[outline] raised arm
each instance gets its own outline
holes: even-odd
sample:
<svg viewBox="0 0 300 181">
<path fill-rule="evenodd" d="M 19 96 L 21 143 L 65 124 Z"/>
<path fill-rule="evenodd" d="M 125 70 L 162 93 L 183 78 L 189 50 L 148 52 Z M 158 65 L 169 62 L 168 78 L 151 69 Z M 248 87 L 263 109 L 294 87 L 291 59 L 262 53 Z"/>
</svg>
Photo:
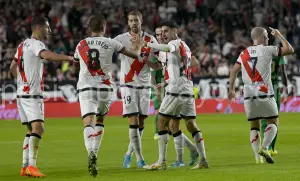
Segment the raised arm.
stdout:
<svg viewBox="0 0 300 181">
<path fill-rule="evenodd" d="M 65 55 L 58 54 L 50 51 L 48 50 L 43 50 L 39 53 L 41 58 L 51 61 L 72 61 L 73 59 L 73 57 Z"/>
<path fill-rule="evenodd" d="M 272 27 L 268 27 L 272 30 L 271 34 L 274 36 L 279 38 L 282 44 L 281 50 L 278 51 L 282 53 L 277 56 L 281 56 L 288 55 L 294 53 L 294 50 L 290 43 L 288 42 L 280 32 L 279 30 L 271 28 Z"/>
</svg>

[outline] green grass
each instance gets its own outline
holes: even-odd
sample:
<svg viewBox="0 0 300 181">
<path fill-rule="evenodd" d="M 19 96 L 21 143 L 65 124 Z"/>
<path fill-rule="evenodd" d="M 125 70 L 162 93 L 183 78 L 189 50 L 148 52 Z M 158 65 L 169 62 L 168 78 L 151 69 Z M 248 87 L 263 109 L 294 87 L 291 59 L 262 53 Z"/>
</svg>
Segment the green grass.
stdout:
<svg viewBox="0 0 300 181">
<path fill-rule="evenodd" d="M 176 169 L 169 169 L 165 171 L 147 171 L 135 168 L 135 164 L 132 164 L 133 168 L 125 169 L 121 168 L 122 158 L 127 148 L 128 142 L 128 129 L 127 120 L 119 117 L 109 117 L 105 122 L 105 134 L 99 154 L 99 176 L 95 179 L 107 181 L 113 180 L 132 181 L 156 181 L 160 180 L 167 181 L 185 181 L 189 180 L 216 181 L 229 181 L 233 180 L 242 181 L 261 181 L 282 180 L 295 181 L 300 180 L 299 164 L 300 162 L 300 143 L 299 139 L 300 133 L 300 114 L 281 114 L 281 121 L 277 146 L 279 153 L 275 158 L 275 164 L 271 165 L 265 164 L 257 166 L 254 162 L 254 158 L 251 147 L 249 143 L 249 124 L 245 119 L 245 114 L 238 115 L 198 115 L 198 124 L 204 135 L 208 160 L 210 165 L 210 169 L 202 170 L 191 170 L 187 167 Z M 45 134 L 42 139 L 39 152 L 38 165 L 41 171 L 47 175 L 47 177 L 39 180 L 51 181 L 96 180 L 87 174 L 87 154 L 84 147 L 83 138 L 83 127 L 80 119 L 76 118 L 73 119 L 47 119 L 45 126 Z M 20 177 L 19 172 L 21 167 L 22 147 L 23 138 L 25 134 L 25 129 L 21 126 L 19 121 L 0 121 L 0 181 L 32 180 L 33 178 Z M 158 147 L 157 142 L 153 140 L 154 130 L 153 117 L 149 117 L 146 122 L 146 126 L 143 138 L 143 153 L 147 163 L 151 163 L 157 160 L 158 156 Z M 167 158 L 170 164 L 175 158 L 175 152 L 172 138 L 170 138 Z M 185 159 L 188 164 L 189 152 L 185 149 Z M 182 124 L 183 131 L 190 137 L 183 125 Z"/>
</svg>

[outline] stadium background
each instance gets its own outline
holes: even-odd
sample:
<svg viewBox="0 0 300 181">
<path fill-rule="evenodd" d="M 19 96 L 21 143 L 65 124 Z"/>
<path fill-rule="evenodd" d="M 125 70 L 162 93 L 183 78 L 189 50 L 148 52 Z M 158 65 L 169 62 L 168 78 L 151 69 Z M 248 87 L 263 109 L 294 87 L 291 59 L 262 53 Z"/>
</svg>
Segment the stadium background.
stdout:
<svg viewBox="0 0 300 181">
<path fill-rule="evenodd" d="M 251 44 L 249 34 L 252 27 L 259 26 L 278 28 L 293 46 L 296 53 L 287 57 L 288 61 L 287 70 L 289 81 L 289 93 L 291 97 L 288 104 L 282 106 L 282 111 L 293 112 L 300 112 L 300 100 L 296 97 L 300 95 L 300 56 L 299 52 L 300 46 L 300 1 L 294 0 L 184 0 L 153 1 L 143 0 L 138 1 L 128 0 L 89 0 L 80 2 L 68 0 L 57 1 L 35 0 L 24 1 L 14 0 L 0 0 L 0 76 L 2 91 L 2 106 L 0 106 L 0 119 L 9 119 L 18 118 L 15 102 L 15 83 L 9 71 L 9 67 L 17 46 L 21 41 L 30 36 L 30 22 L 33 16 L 37 15 L 46 16 L 49 20 L 52 30 L 52 39 L 46 43 L 50 50 L 63 54 L 73 55 L 77 43 L 86 36 L 88 19 L 90 15 L 99 12 L 103 13 L 108 21 L 107 26 L 106 37 L 114 37 L 128 30 L 126 15 L 130 9 L 139 9 L 143 13 L 144 21 L 142 29 L 153 34 L 156 25 L 163 19 L 175 19 L 180 26 L 178 35 L 190 46 L 193 53 L 199 59 L 199 67 L 193 70 L 193 80 L 196 88 L 199 92 L 199 99 L 197 99 L 197 113 L 204 113 L 223 112 L 227 113 L 236 112 L 243 112 L 243 101 L 240 96 L 235 103 L 230 105 L 226 100 L 228 89 L 228 77 L 230 69 L 235 62 L 241 50 Z M 47 100 L 45 105 L 46 117 L 70 117 L 79 116 L 79 106 L 77 102 L 76 83 L 77 78 L 71 62 L 55 63 L 45 61 L 45 96 Z M 116 84 L 113 107 L 111 115 L 120 115 L 122 107 L 119 97 L 118 85 L 120 70 L 119 60 L 114 55 L 113 62 L 113 79 Z M 70 109 L 74 111 L 60 111 L 57 106 Z M 148 113 L 153 114 L 155 110 L 151 107 Z M 239 91 L 240 86 L 236 86 Z"/>
</svg>

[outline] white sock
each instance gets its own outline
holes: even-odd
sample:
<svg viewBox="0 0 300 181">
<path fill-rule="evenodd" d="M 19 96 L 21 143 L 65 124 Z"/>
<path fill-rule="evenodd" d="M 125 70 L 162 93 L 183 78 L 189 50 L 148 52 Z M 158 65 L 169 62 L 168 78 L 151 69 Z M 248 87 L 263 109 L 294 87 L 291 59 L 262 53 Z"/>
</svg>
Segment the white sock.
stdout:
<svg viewBox="0 0 300 181">
<path fill-rule="evenodd" d="M 128 151 L 127 149 L 126 155 L 131 155 L 131 157 L 134 151 L 133 147 L 131 143 L 131 141 L 128 146 Z M 141 139 L 142 139 L 142 135 L 143 135 L 144 128 L 139 128 L 139 134 Z M 141 147 L 142 149 L 142 144 Z"/>
<path fill-rule="evenodd" d="M 36 167 L 36 162 L 38 153 L 39 143 L 41 138 L 38 134 L 34 133 L 32 133 L 29 139 L 29 165 L 32 166 Z"/>
<path fill-rule="evenodd" d="M 184 147 L 187 147 L 190 151 L 191 152 L 197 152 L 197 150 L 195 146 L 183 132 L 182 134 L 184 142 Z"/>
<path fill-rule="evenodd" d="M 102 138 L 104 134 L 104 125 L 102 124 L 96 124 L 94 132 L 94 138 L 93 151 L 94 149 L 96 156 L 98 153 L 99 149 L 101 145 Z"/>
<path fill-rule="evenodd" d="M 91 126 L 89 125 L 85 127 L 84 130 L 84 140 L 86 149 L 89 154 L 90 152 L 91 150 L 92 152 L 93 147 L 94 139 L 95 141 L 94 132 L 94 128 Z"/>
<path fill-rule="evenodd" d="M 196 148 L 198 152 L 200 157 L 200 162 L 202 159 L 206 159 L 205 147 L 204 143 L 204 139 L 201 132 L 199 131 L 197 131 L 192 134 L 192 135 L 194 139 Z"/>
<path fill-rule="evenodd" d="M 25 139 L 24 137 L 23 148 L 23 156 L 22 167 L 25 168 L 28 166 L 29 162 L 29 146 L 30 134 L 26 134 Z"/>
<path fill-rule="evenodd" d="M 177 131 L 179 132 L 173 134 L 175 148 L 177 159 L 176 159 L 177 161 L 181 162 L 185 161 L 183 160 L 184 150 L 184 144 L 183 135 L 181 131 Z"/>
<path fill-rule="evenodd" d="M 258 155 L 258 151 L 260 146 L 260 137 L 259 130 L 257 129 L 251 129 L 250 134 L 250 141 L 255 157 L 256 160 L 259 160 L 260 158 L 259 153 Z"/>
<path fill-rule="evenodd" d="M 266 149 L 267 149 L 275 137 L 277 133 L 277 126 L 274 124 L 268 124 L 268 125 L 265 130 L 264 133 L 264 137 L 262 147 Z"/>
<path fill-rule="evenodd" d="M 138 126 L 136 125 L 130 125 L 129 131 L 130 143 L 132 146 L 136 155 L 137 159 L 137 161 L 144 160 L 141 149 L 141 138 L 139 133 Z"/>
<path fill-rule="evenodd" d="M 166 156 L 168 141 L 168 131 L 159 131 L 158 133 L 159 137 L 158 141 L 159 147 L 159 156 L 158 163 L 161 164 L 165 163 L 166 161 Z"/>
</svg>

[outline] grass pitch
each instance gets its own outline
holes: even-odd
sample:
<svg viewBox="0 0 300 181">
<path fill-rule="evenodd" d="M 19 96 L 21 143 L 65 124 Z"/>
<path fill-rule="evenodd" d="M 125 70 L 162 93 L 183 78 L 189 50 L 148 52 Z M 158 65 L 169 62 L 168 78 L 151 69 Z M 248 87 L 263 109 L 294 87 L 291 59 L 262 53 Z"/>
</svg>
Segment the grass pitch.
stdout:
<svg viewBox="0 0 300 181">
<path fill-rule="evenodd" d="M 97 178 L 90 177 L 87 170 L 87 154 L 85 150 L 83 139 L 83 129 L 82 122 L 79 118 L 67 119 L 45 119 L 45 133 L 41 141 L 38 159 L 38 165 L 41 171 L 48 176 L 41 179 L 21 177 L 19 176 L 22 160 L 22 145 L 25 134 L 25 127 L 22 127 L 19 121 L 0 121 L 0 181 L 34 180 L 55 181 L 73 181 L 98 180 L 111 181 L 115 180 L 126 181 L 193 181 L 197 180 L 208 181 L 276 181 L 281 180 L 296 181 L 300 181 L 300 150 L 300 114 L 280 114 L 280 125 L 277 146 L 279 153 L 275 158 L 275 164 L 271 165 L 267 164 L 255 164 L 254 156 L 249 141 L 249 125 L 244 114 L 234 115 L 226 115 L 216 114 L 214 115 L 199 115 L 196 120 L 204 135 L 207 155 L 210 169 L 202 170 L 191 170 L 187 167 L 176 169 L 169 169 L 165 171 L 147 171 L 136 168 L 134 157 L 131 169 L 123 169 L 121 165 L 129 141 L 128 134 L 128 125 L 127 120 L 120 117 L 108 117 L 105 122 L 105 132 L 101 147 L 98 156 L 99 174 Z M 147 163 L 152 163 L 156 161 L 158 157 L 158 148 L 157 141 L 153 141 L 154 129 L 154 117 L 149 117 L 146 122 L 144 135 L 142 139 L 143 149 L 143 154 Z M 173 142 L 173 138 L 170 136 L 167 159 L 169 164 L 175 160 L 175 154 Z M 185 162 L 188 163 L 189 159 L 189 151 L 185 148 Z M 182 131 L 191 138 L 191 137 L 182 124 Z"/>
</svg>

